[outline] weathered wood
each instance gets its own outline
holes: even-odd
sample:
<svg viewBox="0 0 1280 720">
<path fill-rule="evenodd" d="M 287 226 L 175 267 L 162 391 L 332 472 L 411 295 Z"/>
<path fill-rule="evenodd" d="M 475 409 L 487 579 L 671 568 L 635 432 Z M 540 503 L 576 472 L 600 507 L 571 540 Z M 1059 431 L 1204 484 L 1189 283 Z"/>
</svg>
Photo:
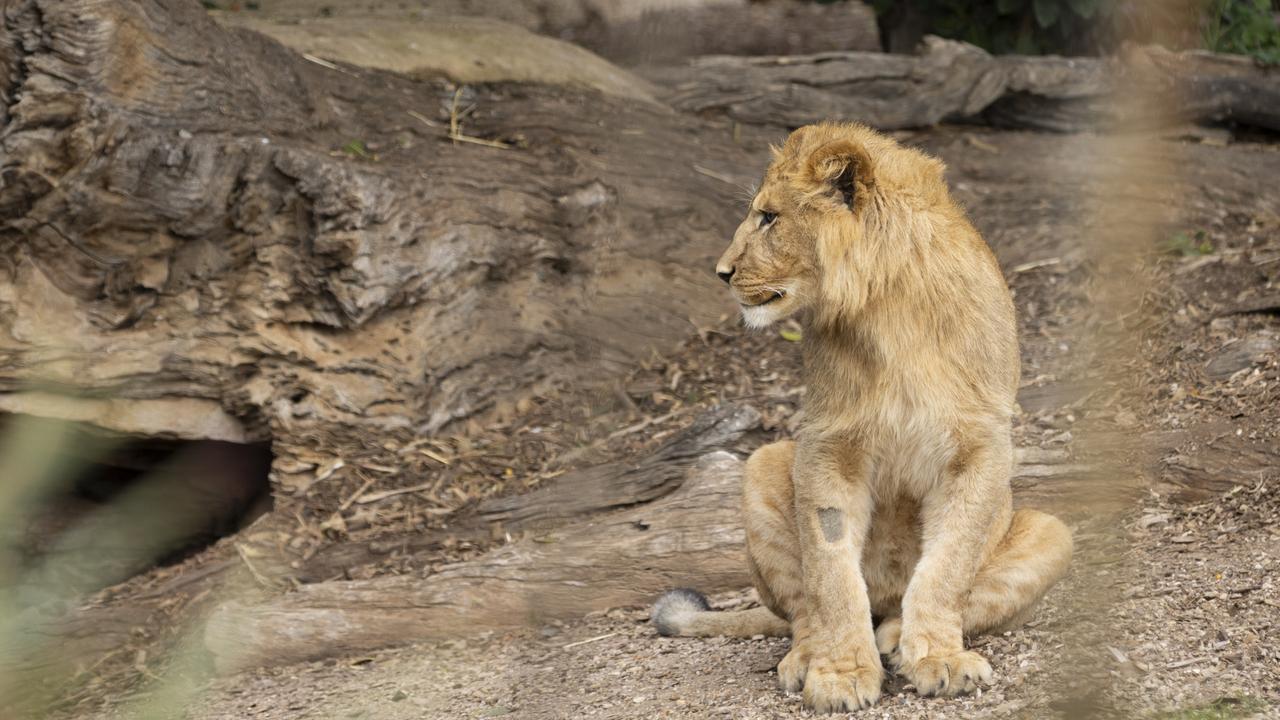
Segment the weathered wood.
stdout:
<svg viewBox="0 0 1280 720">
<path fill-rule="evenodd" d="M 1007 126 L 1069 132 L 1095 129 L 1121 121 L 1128 127 L 1163 127 L 1173 123 L 1230 121 L 1273 130 L 1280 129 L 1280 71 L 1245 58 L 1193 52 L 1173 53 L 1154 47 L 1134 50 L 1123 58 L 995 57 L 969 44 L 929 37 L 915 56 L 859 52 L 828 53 L 791 57 L 703 57 L 686 64 L 646 70 L 646 76 L 671 90 L 665 98 L 676 107 L 690 112 L 719 113 L 741 122 L 790 127 L 830 118 L 863 122 L 884 129 L 926 126 L 945 120 L 978 121 Z M 1177 98 L 1177 113 L 1134 117 L 1118 117 L 1113 92 L 1115 80 L 1137 67 L 1149 70 L 1150 81 Z"/>
<path fill-rule="evenodd" d="M 860 52 L 838 52 L 801 56 L 749 57 L 714 56 L 695 59 L 689 64 L 644 70 L 642 74 L 671 91 L 664 99 L 680 110 L 699 113 L 717 112 L 744 123 L 794 127 L 823 119 L 857 120 L 883 129 L 930 125 L 956 115 L 971 116 L 979 113 L 1002 94 L 1005 82 L 991 56 L 978 48 L 962 43 L 931 38 L 918 56 Z"/>
<path fill-rule="evenodd" d="M 331 439 L 335 450 L 379 445 L 390 431 L 431 431 L 561 382 L 581 386 L 686 338 L 691 326 L 709 324 L 732 306 L 708 269 L 736 221 L 735 186 L 693 172 L 694 158 L 710 158 L 723 174 L 752 176 L 760 164 L 722 132 L 649 103 L 542 85 L 466 89 L 360 68 L 310 62 L 255 33 L 218 27 L 195 0 L 17 0 L 4 4 L 0 43 L 0 395 L 38 387 L 109 398 L 130 432 L 164 435 L 208 426 L 177 415 L 195 399 L 212 408 L 220 435 L 274 442 L 279 455 L 315 436 Z M 448 140 L 451 114 L 461 116 L 462 133 L 506 145 L 504 149 Z M 272 477 L 279 483 L 292 472 L 278 462 Z M 129 412 L 129 401 L 149 402 L 145 412 Z M 117 413 L 96 414 L 110 428 Z"/>
<path fill-rule="evenodd" d="M 679 486 L 691 464 L 706 453 L 732 446 L 746 432 L 759 426 L 760 413 L 750 406 L 726 405 L 699 416 L 692 425 L 671 438 L 650 455 L 632 463 L 613 462 L 565 474 L 549 487 L 526 495 L 502 497 L 484 501 L 479 508 L 479 517 L 487 522 L 501 522 L 505 526 L 523 529 L 655 500 Z"/>
<path fill-rule="evenodd" d="M 1273 443 L 1261 442 L 1236 434 L 1237 427 L 1232 423 L 1218 422 L 1183 430 L 1158 432 L 1151 435 L 1146 471 L 1160 490 L 1180 502 L 1202 501 L 1239 485 L 1255 486 L 1266 479 L 1275 477 L 1280 468 L 1280 448 Z"/>
<path fill-rule="evenodd" d="M 742 555 L 743 535 L 738 513 L 741 460 L 719 451 L 699 460 L 680 489 L 658 500 L 536 539 L 529 538 L 498 549 L 479 559 L 446 568 L 427 578 L 393 577 L 305 586 L 268 604 L 256 606 L 228 604 L 212 615 L 204 639 L 220 668 L 296 661 L 349 652 L 582 616 L 591 611 L 646 602 L 666 588 L 694 584 L 711 590 L 742 586 L 749 581 Z"/>
<path fill-rule="evenodd" d="M 603 56 L 624 64 L 654 64 L 699 55 L 789 55 L 836 51 L 878 51 L 881 45 L 874 10 L 867 4 L 854 0 L 824 5 L 802 0 L 772 0 L 768 2 L 704 4 L 681 7 L 654 8 L 636 17 L 609 22 L 601 17 L 579 28 L 565 28 L 554 34 L 571 39 Z"/>
<path fill-rule="evenodd" d="M 592 515 L 653 501 L 679 488 L 691 466 L 698 458 L 715 450 L 731 447 L 746 433 L 759 427 L 760 413 L 748 405 L 724 405 L 707 412 L 648 455 L 635 460 L 613 461 L 569 472 L 557 478 L 555 482 L 523 495 L 497 497 L 482 502 L 476 510 L 453 521 L 448 528 L 409 535 L 398 533 L 394 538 L 327 545 L 291 572 L 301 582 L 315 582 L 341 576 L 352 568 L 379 561 L 394 553 L 408 554 L 439 548 L 444 542 L 464 540 L 480 542 L 490 539 L 495 528 L 504 533 L 519 534 L 573 521 L 584 521 Z"/>
</svg>

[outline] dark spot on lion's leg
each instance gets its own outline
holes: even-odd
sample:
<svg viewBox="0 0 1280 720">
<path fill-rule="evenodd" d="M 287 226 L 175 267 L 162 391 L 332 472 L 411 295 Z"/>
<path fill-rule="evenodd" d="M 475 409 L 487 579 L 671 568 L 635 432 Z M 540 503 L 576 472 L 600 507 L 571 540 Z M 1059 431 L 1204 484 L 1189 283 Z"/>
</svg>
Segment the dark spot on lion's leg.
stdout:
<svg viewBox="0 0 1280 720">
<path fill-rule="evenodd" d="M 843 514 L 839 509 L 833 508 L 822 508 L 818 510 L 818 516 L 819 522 L 823 535 L 827 542 L 835 543 L 844 536 L 844 521 Z"/>
</svg>

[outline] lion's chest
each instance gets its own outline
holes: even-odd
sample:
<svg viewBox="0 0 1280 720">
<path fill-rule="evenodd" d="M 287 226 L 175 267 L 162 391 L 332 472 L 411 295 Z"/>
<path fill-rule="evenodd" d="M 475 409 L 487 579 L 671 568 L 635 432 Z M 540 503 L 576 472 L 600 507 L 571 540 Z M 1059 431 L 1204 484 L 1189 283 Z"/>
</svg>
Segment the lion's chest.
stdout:
<svg viewBox="0 0 1280 720">
<path fill-rule="evenodd" d="M 945 404 L 932 397 L 927 388 L 899 385 L 891 387 L 868 387 L 849 399 L 847 442 L 879 497 L 903 496 L 919 499 L 940 481 L 957 450 L 954 415 Z"/>
</svg>

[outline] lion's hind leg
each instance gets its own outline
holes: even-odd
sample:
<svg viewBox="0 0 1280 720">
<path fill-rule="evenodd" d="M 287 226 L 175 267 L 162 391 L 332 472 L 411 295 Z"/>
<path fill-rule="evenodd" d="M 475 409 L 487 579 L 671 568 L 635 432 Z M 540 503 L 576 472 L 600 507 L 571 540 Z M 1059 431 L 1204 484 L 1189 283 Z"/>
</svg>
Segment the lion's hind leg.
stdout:
<svg viewBox="0 0 1280 720">
<path fill-rule="evenodd" d="M 765 607 L 733 612 L 713 612 L 702 595 L 694 590 L 681 589 L 668 592 L 655 604 L 651 618 L 659 633 L 668 636 L 717 636 L 749 637 L 754 635 L 785 636 L 795 632 L 792 622 L 802 607 L 803 596 L 798 543 L 796 536 L 791 468 L 794 458 L 794 443 L 783 441 L 761 447 L 748 459 L 744 471 L 743 494 L 743 516 L 746 529 L 749 567 L 757 593 Z"/>
<path fill-rule="evenodd" d="M 980 634 L 1015 627 L 1025 621 L 1035 603 L 1066 573 L 1071 557 L 1073 544 L 1070 531 L 1058 518 L 1035 510 L 1023 509 L 1014 513 L 1008 531 L 976 576 L 963 611 L 963 627 L 966 635 Z"/>
<path fill-rule="evenodd" d="M 803 589 L 800 565 L 800 552 L 795 521 L 794 492 L 791 474 L 794 460 L 794 442 L 782 441 L 761 447 L 750 456 L 745 466 L 743 492 L 743 511 L 749 567 L 755 587 L 762 602 L 780 617 L 791 620 L 803 610 Z"/>
<path fill-rule="evenodd" d="M 1011 629 L 1026 621 L 1037 602 L 1065 573 L 1069 564 L 1073 544 L 1069 529 L 1057 518 L 1035 510 L 1023 509 L 1014 513 L 1008 530 L 977 574 L 963 609 L 963 633 L 968 636 Z M 888 657 L 890 665 L 900 664 L 899 644 L 902 631 L 901 615 L 885 617 L 875 631 L 878 651 Z"/>
</svg>

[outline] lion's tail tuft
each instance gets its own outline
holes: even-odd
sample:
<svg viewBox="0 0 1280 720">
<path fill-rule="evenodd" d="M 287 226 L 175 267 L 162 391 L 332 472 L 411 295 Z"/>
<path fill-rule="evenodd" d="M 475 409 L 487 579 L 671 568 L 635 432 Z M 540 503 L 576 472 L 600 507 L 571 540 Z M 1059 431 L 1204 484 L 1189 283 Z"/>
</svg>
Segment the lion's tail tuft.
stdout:
<svg viewBox="0 0 1280 720">
<path fill-rule="evenodd" d="M 713 611 L 704 595 L 696 590 L 682 588 L 669 591 L 660 597 L 654 605 L 650 619 L 661 636 L 701 637 L 714 636 L 749 637 L 760 635 L 776 637 L 787 637 L 790 633 L 789 623 L 763 607 L 737 611 Z"/>
</svg>

